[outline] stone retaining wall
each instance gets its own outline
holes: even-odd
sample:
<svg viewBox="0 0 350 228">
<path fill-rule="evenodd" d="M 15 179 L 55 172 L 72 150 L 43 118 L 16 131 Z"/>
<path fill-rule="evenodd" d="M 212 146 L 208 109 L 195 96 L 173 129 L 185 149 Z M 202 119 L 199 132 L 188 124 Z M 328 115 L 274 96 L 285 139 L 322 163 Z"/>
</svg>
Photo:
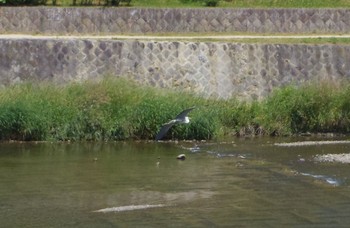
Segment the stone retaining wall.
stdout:
<svg viewBox="0 0 350 228">
<path fill-rule="evenodd" d="M 350 9 L 234 9 L 216 8 L 194 9 L 164 9 L 134 8 L 115 8 L 111 7 L 107 8 L 83 7 L 76 8 L 46 7 L 0 7 L 0 33 L 59 34 L 120 34 L 124 33 L 131 34 L 160 33 L 191 33 L 196 32 L 205 33 L 209 32 L 236 33 L 294 33 L 304 34 L 317 33 L 350 33 Z"/>
<path fill-rule="evenodd" d="M 75 81 L 80 81 L 91 78 L 101 78 L 107 75 L 130 77 L 140 82 L 161 87 L 185 89 L 207 96 L 226 98 L 234 96 L 247 100 L 264 98 L 273 88 L 292 83 L 301 83 L 308 80 L 350 78 L 350 46 L 325 45 L 267 44 L 252 44 L 213 42 L 209 43 L 195 42 L 167 42 L 102 40 L 92 39 L 88 40 L 76 39 L 69 40 L 49 39 L 44 40 L 16 39 L 0 39 L 0 85 L 6 85 L 16 82 L 30 80 L 46 80 L 61 83 Z"/>
</svg>

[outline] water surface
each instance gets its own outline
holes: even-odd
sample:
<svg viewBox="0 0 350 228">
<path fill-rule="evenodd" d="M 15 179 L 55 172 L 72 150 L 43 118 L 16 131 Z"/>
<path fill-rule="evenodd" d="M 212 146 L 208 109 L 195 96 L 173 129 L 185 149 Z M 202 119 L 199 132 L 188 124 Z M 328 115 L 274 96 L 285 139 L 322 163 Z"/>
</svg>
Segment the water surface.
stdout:
<svg viewBox="0 0 350 228">
<path fill-rule="evenodd" d="M 281 147 L 274 144 L 299 140 L 311 140 L 307 138 L 296 139 L 286 138 L 265 138 L 239 139 L 235 138 L 225 142 L 181 142 L 177 143 L 133 142 L 87 143 L 0 143 L 0 221 L 3 227 L 214 227 L 222 226 L 253 227 L 346 227 L 350 222 L 350 164 L 315 161 L 316 156 L 332 153 L 350 153 L 350 144 L 316 145 L 293 147 Z M 178 154 L 186 154 L 186 160 L 182 161 L 176 159 Z"/>
</svg>

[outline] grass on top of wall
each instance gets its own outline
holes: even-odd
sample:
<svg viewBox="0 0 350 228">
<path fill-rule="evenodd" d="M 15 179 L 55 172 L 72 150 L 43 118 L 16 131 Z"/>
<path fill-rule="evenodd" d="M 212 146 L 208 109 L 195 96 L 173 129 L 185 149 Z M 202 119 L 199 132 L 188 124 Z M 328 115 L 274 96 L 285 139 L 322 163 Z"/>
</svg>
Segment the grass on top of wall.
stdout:
<svg viewBox="0 0 350 228">
<path fill-rule="evenodd" d="M 350 7 L 350 0 L 219 0 L 217 7 L 240 8 L 337 8 Z M 131 0 L 131 6 L 138 7 L 166 7 L 164 8 L 173 7 L 183 8 L 192 7 L 204 7 L 204 2 L 206 1 L 200 0 Z"/>
<path fill-rule="evenodd" d="M 190 113 L 191 123 L 187 125 L 180 125 L 173 127 L 168 133 L 165 139 L 214 139 L 228 134 L 237 135 L 289 135 L 304 132 L 327 132 L 350 133 L 350 83 L 311 83 L 300 87 L 292 86 L 277 90 L 263 101 L 245 102 L 240 102 L 234 99 L 224 100 L 206 99 L 187 93 L 141 86 L 123 79 L 110 78 L 97 82 L 87 82 L 62 86 L 50 84 L 38 84 L 24 83 L 0 89 L 0 140 L 115 140 L 138 139 L 153 139 L 163 123 L 167 122 L 185 108 L 196 106 L 197 108 Z"/>
<path fill-rule="evenodd" d="M 176 33 L 178 34 L 154 34 L 159 37 L 156 39 L 159 41 L 168 41 L 187 42 L 216 42 L 235 43 L 258 44 L 298 44 L 321 45 L 325 44 L 330 45 L 350 45 L 350 38 L 346 37 L 337 37 L 331 38 L 325 37 L 309 38 L 311 37 L 299 38 L 288 37 L 284 38 L 274 37 L 272 36 L 277 36 L 277 34 L 269 34 L 271 37 L 265 38 L 222 38 L 219 36 L 240 35 L 244 35 L 241 33 L 237 34 L 217 33 L 217 37 L 213 37 L 207 38 L 202 36 L 215 36 L 214 33 L 206 34 L 191 34 L 189 38 L 185 38 L 189 34 L 182 34 Z M 260 35 L 256 34 L 249 33 L 251 34 L 245 34 L 249 36 Z M 162 36 L 169 36 L 164 38 L 162 40 Z M 312 33 L 308 35 L 313 35 Z"/>
<path fill-rule="evenodd" d="M 226 7 L 244 8 L 248 7 L 263 8 L 329 8 L 346 7 L 350 6 L 350 0 L 223 0 L 219 2 L 219 6 Z"/>
<path fill-rule="evenodd" d="M 350 0 L 220 0 L 217 6 L 219 7 L 238 8 L 339 8 L 350 7 Z M 121 6 L 141 7 L 154 8 L 191 8 L 204 7 L 206 1 L 202 0 L 131 0 L 130 5 L 126 5 L 122 1 Z M 73 4 L 73 0 L 57 0 L 55 4 L 62 6 L 69 6 Z M 104 1 L 96 0 L 90 1 L 76 1 L 77 6 L 82 2 L 88 2 L 88 3 L 96 6 L 104 4 Z M 47 1 L 47 5 L 52 4 L 52 1 Z"/>
</svg>

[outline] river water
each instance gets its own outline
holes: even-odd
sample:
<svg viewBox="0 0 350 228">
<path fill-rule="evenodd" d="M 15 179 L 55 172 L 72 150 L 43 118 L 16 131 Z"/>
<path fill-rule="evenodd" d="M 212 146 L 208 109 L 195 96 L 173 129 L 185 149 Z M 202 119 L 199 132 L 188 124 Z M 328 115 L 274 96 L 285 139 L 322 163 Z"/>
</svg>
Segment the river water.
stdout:
<svg viewBox="0 0 350 228">
<path fill-rule="evenodd" d="M 344 143 L 325 145 L 316 144 L 296 146 L 284 146 L 278 143 L 315 140 L 310 138 L 260 138 L 240 139 L 235 138 L 221 142 L 129 142 L 87 143 L 0 143 L 0 227 L 224 227 L 347 227 L 350 222 L 350 165 L 346 163 L 321 161 L 314 158 L 321 155 L 350 153 L 350 144 Z M 186 154 L 186 160 L 175 159 L 180 154 Z"/>
</svg>

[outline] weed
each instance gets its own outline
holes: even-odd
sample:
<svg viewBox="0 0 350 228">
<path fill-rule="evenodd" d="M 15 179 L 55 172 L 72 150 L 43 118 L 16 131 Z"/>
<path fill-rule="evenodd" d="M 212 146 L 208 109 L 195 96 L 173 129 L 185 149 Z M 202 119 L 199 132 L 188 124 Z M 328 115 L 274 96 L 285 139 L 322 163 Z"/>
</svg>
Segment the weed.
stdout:
<svg viewBox="0 0 350 228">
<path fill-rule="evenodd" d="M 168 133 L 165 138 L 170 139 L 212 139 L 227 135 L 289 135 L 304 132 L 330 132 L 349 133 L 350 129 L 350 83 L 314 82 L 305 84 L 301 86 L 289 86 L 276 90 L 263 101 L 245 102 L 239 101 L 233 98 L 228 100 L 206 99 L 190 93 L 179 92 L 142 86 L 124 79 L 108 78 L 99 82 L 86 82 L 61 86 L 49 84 L 21 84 L 0 89 L 0 140 L 101 140 L 153 139 L 162 125 L 173 118 L 184 109 L 190 107 L 197 107 L 190 114 L 191 124 L 174 126 Z"/>
</svg>

